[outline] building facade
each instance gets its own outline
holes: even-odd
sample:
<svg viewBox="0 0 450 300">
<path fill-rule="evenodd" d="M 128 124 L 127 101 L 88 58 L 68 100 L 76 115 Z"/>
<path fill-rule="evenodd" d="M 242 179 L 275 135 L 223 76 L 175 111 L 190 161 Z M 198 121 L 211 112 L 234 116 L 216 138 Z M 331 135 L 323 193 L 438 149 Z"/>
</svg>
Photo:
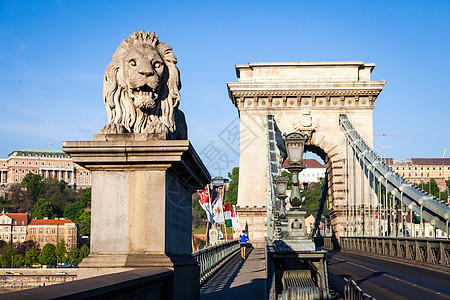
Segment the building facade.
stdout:
<svg viewBox="0 0 450 300">
<path fill-rule="evenodd" d="M 300 183 L 309 183 L 321 181 L 323 180 L 326 170 L 325 166 L 319 162 L 315 159 L 303 159 L 303 163 L 306 167 L 306 169 L 305 169 L 298 174 L 299 179 L 298 177 Z M 288 170 L 284 168 L 288 165 L 288 160 L 285 160 L 284 164 L 283 162 L 283 171 L 287 171 Z"/>
<path fill-rule="evenodd" d="M 12 152 L 7 159 L 0 159 L 0 184 L 4 189 L 8 184 L 15 183 L 21 183 L 26 174 L 31 173 L 47 178 L 52 177 L 67 182 L 69 187 L 76 189 L 81 189 L 91 187 L 92 180 L 92 176 L 90 171 L 74 163 L 69 155 L 60 150 L 54 149 L 43 149 L 23 148 Z"/>
<path fill-rule="evenodd" d="M 39 243 L 41 247 L 48 243 L 56 245 L 61 239 L 64 240 L 68 250 L 77 245 L 77 240 L 78 232 L 76 223 L 68 219 L 63 218 L 49 219 L 46 218 L 42 219 L 35 219 L 31 220 L 27 228 L 27 240 L 32 240 Z"/>
<path fill-rule="evenodd" d="M 390 167 L 406 180 L 415 183 L 426 182 L 432 179 L 435 180 L 441 190 L 447 190 L 445 183 L 446 180 L 450 180 L 450 158 L 410 158 L 412 159 L 398 160 L 389 159 L 385 160 Z"/>
<path fill-rule="evenodd" d="M 0 215 L 0 240 L 3 240 L 9 244 L 21 242 L 19 243 L 26 242 L 28 219 L 27 214 L 23 213 L 6 213 L 2 212 Z"/>
</svg>

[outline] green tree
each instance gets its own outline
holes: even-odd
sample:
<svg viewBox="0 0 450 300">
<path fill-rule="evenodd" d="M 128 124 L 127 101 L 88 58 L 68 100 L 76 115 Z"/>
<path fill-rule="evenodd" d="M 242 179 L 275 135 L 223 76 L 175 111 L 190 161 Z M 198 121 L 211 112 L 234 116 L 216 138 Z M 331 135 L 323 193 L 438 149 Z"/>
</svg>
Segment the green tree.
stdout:
<svg viewBox="0 0 450 300">
<path fill-rule="evenodd" d="M 80 250 L 76 247 L 72 247 L 69 252 L 67 256 L 67 263 L 72 265 L 76 265 L 80 263 L 81 262 L 80 255 Z"/>
<path fill-rule="evenodd" d="M 2 248 L 2 255 L 0 256 L 3 269 L 4 268 L 11 268 L 13 263 L 14 257 L 15 254 L 16 256 L 15 247 L 11 245 L 7 245 Z"/>
<path fill-rule="evenodd" d="M 25 258 L 25 262 L 29 265 L 31 265 L 35 264 L 39 261 L 38 258 L 38 252 L 35 248 L 31 248 L 31 249 L 27 251 Z"/>
<path fill-rule="evenodd" d="M 311 215 L 315 215 L 315 211 L 318 207 L 319 200 L 322 184 L 322 182 L 315 182 L 317 183 L 313 183 L 309 184 L 308 189 L 302 191 L 302 195 L 305 199 L 302 205 L 302 208 L 306 209 L 307 213 L 307 216 Z M 325 205 L 324 210 L 322 214 L 324 216 L 328 215 L 328 209 L 327 205 Z"/>
<path fill-rule="evenodd" d="M 228 173 L 228 177 L 231 179 L 230 181 L 228 190 L 225 193 L 224 199 L 224 203 L 229 203 L 232 205 L 236 205 L 237 203 L 238 192 L 239 174 L 239 167 L 234 167 L 236 168 L 233 168 L 231 173 Z"/>
<path fill-rule="evenodd" d="M 90 235 L 91 229 L 91 213 L 87 211 L 84 211 L 79 217 L 77 222 L 79 225 L 80 230 L 79 233 L 81 235 Z"/>
<path fill-rule="evenodd" d="M 40 198 L 37 202 L 35 207 L 32 213 L 32 218 L 34 218 L 43 219 L 44 217 L 53 218 L 55 214 L 54 213 L 54 208 L 51 203 L 51 202 L 43 198 Z"/>
<path fill-rule="evenodd" d="M 89 257 L 90 251 L 89 247 L 85 244 L 80 248 L 80 256 L 81 260 L 87 257 L 88 255 Z"/>
<path fill-rule="evenodd" d="M 65 242 L 62 238 L 57 244 L 56 246 L 55 253 L 57 257 L 57 261 L 60 263 L 65 263 L 67 259 L 66 260 L 66 255 L 67 251 Z"/>
<path fill-rule="evenodd" d="M 21 254 L 16 254 L 13 259 L 14 267 L 22 266 L 24 262 L 24 256 Z"/>
<path fill-rule="evenodd" d="M 85 203 L 82 201 L 78 201 L 66 207 L 64 211 L 64 217 L 71 220 L 78 223 L 80 215 L 84 212 L 85 207 Z"/>
<path fill-rule="evenodd" d="M 32 198 L 34 202 L 37 201 L 38 197 L 41 195 L 43 187 L 42 177 L 41 176 L 36 174 L 29 173 L 23 178 L 22 182 L 22 186 L 26 188 L 28 195 Z"/>
<path fill-rule="evenodd" d="M 86 208 L 87 207 L 91 205 L 91 188 L 88 188 L 84 190 L 83 189 L 82 200 L 84 203 Z"/>
<path fill-rule="evenodd" d="M 57 260 L 56 253 L 55 254 L 56 249 L 55 245 L 48 243 L 43 247 L 43 248 L 41 252 L 38 257 L 39 262 L 42 264 L 47 265 L 51 265 L 55 264 Z"/>
</svg>

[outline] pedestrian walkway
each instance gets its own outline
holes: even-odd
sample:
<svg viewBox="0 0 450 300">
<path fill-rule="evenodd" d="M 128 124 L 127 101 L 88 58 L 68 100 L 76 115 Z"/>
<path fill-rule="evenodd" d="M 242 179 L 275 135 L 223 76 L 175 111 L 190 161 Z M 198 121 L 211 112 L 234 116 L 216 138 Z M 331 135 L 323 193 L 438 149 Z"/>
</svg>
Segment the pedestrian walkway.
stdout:
<svg viewBox="0 0 450 300">
<path fill-rule="evenodd" d="M 257 248 L 247 252 L 247 260 L 243 261 L 239 254 L 233 258 L 207 282 L 200 290 L 202 300 L 219 300 L 258 299 L 265 299 L 265 279 L 266 281 L 264 248 Z"/>
</svg>

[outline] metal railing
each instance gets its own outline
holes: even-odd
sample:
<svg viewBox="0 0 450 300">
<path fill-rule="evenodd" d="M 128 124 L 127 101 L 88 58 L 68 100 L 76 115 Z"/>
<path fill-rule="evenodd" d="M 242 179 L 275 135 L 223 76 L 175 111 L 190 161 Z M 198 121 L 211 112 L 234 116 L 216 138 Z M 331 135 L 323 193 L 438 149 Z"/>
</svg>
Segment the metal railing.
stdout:
<svg viewBox="0 0 450 300">
<path fill-rule="evenodd" d="M 344 299 L 347 300 L 360 300 L 371 299 L 375 300 L 377 299 L 373 297 L 364 292 L 355 282 L 355 281 L 351 280 L 351 281 L 346 278 L 344 278 Z"/>
<path fill-rule="evenodd" d="M 404 215 L 409 212 L 411 224 L 414 214 L 420 217 L 421 236 L 425 228 L 425 220 L 435 229 L 441 230 L 449 235 L 450 208 L 436 200 L 436 199 L 417 188 L 394 171 L 376 154 L 355 129 L 346 115 L 340 114 L 340 126 L 348 143 L 349 151 L 349 165 L 353 171 L 352 203 L 344 204 L 346 213 L 350 217 L 352 226 L 362 226 L 361 234 L 365 235 L 366 230 L 364 227 L 369 220 L 369 228 L 374 223 L 370 214 L 380 217 L 384 214 L 385 225 L 380 221 L 377 227 L 380 233 L 390 234 L 391 230 L 392 215 L 395 216 L 395 234 L 399 235 L 400 228 L 406 227 Z M 366 194 L 369 198 L 376 197 L 376 201 L 363 202 Z M 358 175 L 362 187 L 358 191 L 357 182 Z M 402 230 L 402 235 L 406 236 L 406 230 Z M 352 236 L 355 228 L 350 228 Z M 373 192 L 366 192 L 371 188 Z M 399 223 L 400 215 L 402 219 Z"/>
<path fill-rule="evenodd" d="M 221 266 L 235 253 L 240 249 L 239 241 L 236 239 L 228 241 L 219 242 L 219 244 L 202 249 L 196 251 L 192 253 L 193 257 L 199 262 L 200 268 L 200 283 L 201 283 L 217 270 Z"/>
<path fill-rule="evenodd" d="M 361 251 L 407 259 L 446 266 L 450 266 L 450 241 L 445 239 L 436 239 L 397 237 L 341 237 L 340 242 L 341 248 L 350 250 Z"/>
</svg>

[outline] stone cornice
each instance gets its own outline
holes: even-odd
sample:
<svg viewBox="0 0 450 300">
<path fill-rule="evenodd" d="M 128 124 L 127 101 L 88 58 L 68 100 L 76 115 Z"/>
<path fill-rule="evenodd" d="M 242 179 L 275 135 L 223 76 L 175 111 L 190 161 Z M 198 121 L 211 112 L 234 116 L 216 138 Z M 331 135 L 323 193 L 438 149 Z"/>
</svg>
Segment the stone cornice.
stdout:
<svg viewBox="0 0 450 300">
<path fill-rule="evenodd" d="M 96 135 L 93 141 L 67 141 L 63 142 L 63 151 L 71 155 L 74 162 L 92 171 L 104 171 L 108 170 L 112 171 L 143 170 L 166 170 L 181 181 L 187 183 L 191 188 L 194 193 L 196 189 L 201 189 L 212 180 L 209 173 L 193 147 L 188 140 L 135 140 L 133 134 L 117 134 L 112 136 L 106 135 L 106 141 L 103 135 Z"/>
</svg>

